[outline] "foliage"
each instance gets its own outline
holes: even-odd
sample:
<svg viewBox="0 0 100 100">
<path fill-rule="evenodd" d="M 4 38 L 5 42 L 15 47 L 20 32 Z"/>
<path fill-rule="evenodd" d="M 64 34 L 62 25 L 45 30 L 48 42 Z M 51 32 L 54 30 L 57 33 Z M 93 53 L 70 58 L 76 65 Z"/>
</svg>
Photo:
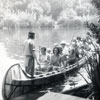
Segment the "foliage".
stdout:
<svg viewBox="0 0 100 100">
<path fill-rule="evenodd" d="M 89 63 L 87 70 L 87 71 L 92 82 L 92 88 L 93 86 L 92 90 L 94 93 L 93 92 L 94 100 L 100 100 L 100 61 L 98 61 L 98 58 L 100 60 L 100 53 L 99 52 L 95 52 L 95 54 L 91 57 L 93 58 L 88 59 L 88 65 Z"/>
<path fill-rule="evenodd" d="M 15 25 L 13 26 L 16 27 L 16 26 L 23 27 L 45 27 L 43 26 L 50 27 L 54 27 L 56 25 L 60 26 L 65 27 L 66 27 L 68 23 L 69 26 L 73 25 L 70 22 L 70 20 L 77 25 L 81 25 L 87 20 L 96 20 L 96 16 L 97 16 L 95 7 L 90 3 L 90 0 L 56 0 L 2 0 L 0 3 L 0 19 L 1 21 L 0 26 L 1 28 L 6 26 L 7 28 L 6 22 L 5 24 L 5 19 L 10 20 L 14 20 L 10 22 L 7 23 L 13 24 L 11 26 Z M 8 15 L 11 16 L 13 17 L 8 17 Z M 62 24 L 63 22 L 64 20 L 64 24 Z M 47 20 L 48 18 L 48 22 Z M 59 22 L 59 25 L 58 24 Z M 76 24 L 77 23 L 79 24 Z"/>
<path fill-rule="evenodd" d="M 100 43 L 100 37 L 99 39 L 100 35 L 100 27 L 99 26 L 94 24 L 95 23 L 89 23 L 91 24 L 87 23 L 87 27 L 89 28 L 92 33 L 91 36 L 96 39 L 96 41 L 99 45 Z"/>
<path fill-rule="evenodd" d="M 100 9 L 100 0 L 92 0 L 92 3 L 95 4 L 96 8 L 99 9 Z"/>
<path fill-rule="evenodd" d="M 91 73 L 90 76 L 92 81 L 94 93 L 95 100 L 100 100 L 100 48 L 99 46 L 99 49 L 96 49 L 95 54 L 93 57 L 94 58 L 90 60 L 89 63 L 91 67 L 91 70 L 88 72 Z M 93 38 L 97 40 L 96 41 L 99 45 L 100 46 L 100 23 L 99 20 L 97 24 L 92 23 L 94 22 L 90 23 L 87 22 L 87 26 L 90 30 L 91 32 L 92 33 L 87 35 L 89 35 Z M 100 17 L 100 0 L 92 0 L 93 6 L 94 4 L 96 8 L 98 12 L 97 12 Z"/>
</svg>

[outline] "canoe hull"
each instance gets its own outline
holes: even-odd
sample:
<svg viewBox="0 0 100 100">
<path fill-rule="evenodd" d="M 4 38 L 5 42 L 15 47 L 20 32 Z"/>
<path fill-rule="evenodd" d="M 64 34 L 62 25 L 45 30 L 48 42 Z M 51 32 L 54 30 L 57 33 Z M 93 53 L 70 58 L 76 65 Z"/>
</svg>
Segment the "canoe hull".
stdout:
<svg viewBox="0 0 100 100">
<path fill-rule="evenodd" d="M 23 73 L 20 68 L 20 65 L 18 64 L 16 64 L 10 67 L 10 68 L 7 72 L 5 76 L 3 85 L 2 92 L 4 100 L 8 100 L 8 99 L 16 97 L 27 93 L 31 91 L 46 85 L 58 82 L 65 79 L 66 77 L 64 76 L 69 76 L 70 74 L 78 69 L 85 64 L 86 60 L 85 58 L 83 59 L 82 59 L 78 62 L 72 65 L 68 68 L 67 66 L 64 71 L 55 71 L 49 72 L 45 74 L 38 75 L 34 78 L 27 78 L 24 74 L 25 79 L 22 78 L 22 75 Z M 15 67 L 13 66 L 17 66 L 15 70 L 12 71 L 11 69 Z M 14 74 L 16 77 L 17 78 L 13 78 Z M 18 77 L 18 73 L 21 73 L 22 73 L 22 74 L 20 74 Z M 15 73 L 17 72 L 17 74 Z M 12 74 L 13 72 L 13 76 Z M 17 68 L 17 71 L 16 70 Z"/>
</svg>

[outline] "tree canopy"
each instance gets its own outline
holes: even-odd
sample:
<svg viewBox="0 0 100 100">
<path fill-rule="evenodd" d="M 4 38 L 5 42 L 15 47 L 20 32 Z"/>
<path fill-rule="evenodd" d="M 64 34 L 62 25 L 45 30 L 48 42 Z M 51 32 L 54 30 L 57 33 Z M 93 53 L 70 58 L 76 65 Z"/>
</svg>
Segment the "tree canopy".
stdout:
<svg viewBox="0 0 100 100">
<path fill-rule="evenodd" d="M 0 27 L 2 26 L 6 26 L 8 25 L 4 22 L 7 20 L 14 20 L 10 22 L 15 25 L 18 26 L 24 26 L 24 25 L 28 26 L 41 27 L 43 25 L 48 27 L 49 26 L 54 27 L 52 26 L 58 25 L 63 27 L 64 26 L 68 26 L 66 25 L 70 23 L 70 21 L 74 23 L 70 25 L 73 25 L 75 23 L 76 26 L 81 24 L 82 23 L 87 20 L 91 20 L 95 22 L 97 14 L 96 9 L 91 3 L 90 0 L 1 0 L 0 5 L 0 18 L 1 20 Z M 63 24 L 61 23 L 66 22 Z M 12 24 L 11 26 L 13 26 Z"/>
</svg>

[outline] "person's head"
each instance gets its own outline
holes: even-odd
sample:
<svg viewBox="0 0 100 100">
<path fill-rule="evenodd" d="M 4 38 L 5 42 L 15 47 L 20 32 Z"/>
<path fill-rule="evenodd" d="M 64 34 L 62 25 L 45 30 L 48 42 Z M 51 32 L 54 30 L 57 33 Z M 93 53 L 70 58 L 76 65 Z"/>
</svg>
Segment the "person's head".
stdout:
<svg viewBox="0 0 100 100">
<path fill-rule="evenodd" d="M 47 53 L 50 54 L 51 54 L 51 49 L 49 48 L 47 48 Z"/>
<path fill-rule="evenodd" d="M 60 45 L 58 43 L 54 43 L 54 47 L 58 47 Z"/>
<path fill-rule="evenodd" d="M 82 42 L 85 43 L 86 43 L 86 38 L 82 38 Z"/>
<path fill-rule="evenodd" d="M 59 47 L 54 47 L 53 50 L 53 54 L 57 55 L 61 54 L 60 53 Z"/>
<path fill-rule="evenodd" d="M 41 47 L 41 52 L 42 54 L 46 54 L 46 47 Z"/>
<path fill-rule="evenodd" d="M 30 39 L 34 39 L 35 37 L 35 33 L 33 32 L 29 32 L 28 35 L 29 40 Z"/>
<path fill-rule="evenodd" d="M 66 46 L 69 47 L 70 44 L 66 42 Z"/>
<path fill-rule="evenodd" d="M 65 41 L 61 41 L 60 44 L 62 47 L 63 49 L 66 45 L 66 42 Z"/>
<path fill-rule="evenodd" d="M 77 37 L 77 40 L 80 41 L 81 41 L 81 37 Z"/>
<path fill-rule="evenodd" d="M 96 27 L 97 29 L 97 24 L 96 26 L 93 22 L 92 24 L 91 22 L 90 27 L 95 29 Z"/>
<path fill-rule="evenodd" d="M 74 38 L 73 37 L 72 42 L 76 42 L 76 38 Z"/>
<path fill-rule="evenodd" d="M 59 53 L 62 54 L 63 49 L 60 45 L 58 48 L 59 48 Z"/>
<path fill-rule="evenodd" d="M 86 41 L 89 43 L 87 44 L 92 44 L 92 41 L 90 40 Z"/>
<path fill-rule="evenodd" d="M 71 48 L 69 53 L 72 55 L 74 54 L 75 50 L 74 48 Z"/>
<path fill-rule="evenodd" d="M 91 33 L 89 32 L 87 32 L 86 35 L 91 37 Z"/>
<path fill-rule="evenodd" d="M 76 42 L 72 42 L 72 47 L 76 48 L 77 47 L 77 43 Z"/>
</svg>

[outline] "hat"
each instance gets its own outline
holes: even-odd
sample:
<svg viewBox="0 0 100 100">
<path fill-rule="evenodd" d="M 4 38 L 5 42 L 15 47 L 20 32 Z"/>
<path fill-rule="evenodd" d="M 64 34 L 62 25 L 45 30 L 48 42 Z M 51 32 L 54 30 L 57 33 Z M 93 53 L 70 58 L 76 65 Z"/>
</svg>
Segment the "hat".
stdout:
<svg viewBox="0 0 100 100">
<path fill-rule="evenodd" d="M 74 37 L 73 40 L 76 40 L 76 37 Z"/>
<path fill-rule="evenodd" d="M 51 51 L 51 48 L 47 48 L 47 51 Z"/>
<path fill-rule="evenodd" d="M 68 46 L 71 44 L 67 43 L 65 44 Z"/>
<path fill-rule="evenodd" d="M 54 46 L 58 46 L 59 44 L 58 43 L 54 43 Z"/>
<path fill-rule="evenodd" d="M 60 44 L 66 44 L 66 41 L 61 41 Z"/>
</svg>

